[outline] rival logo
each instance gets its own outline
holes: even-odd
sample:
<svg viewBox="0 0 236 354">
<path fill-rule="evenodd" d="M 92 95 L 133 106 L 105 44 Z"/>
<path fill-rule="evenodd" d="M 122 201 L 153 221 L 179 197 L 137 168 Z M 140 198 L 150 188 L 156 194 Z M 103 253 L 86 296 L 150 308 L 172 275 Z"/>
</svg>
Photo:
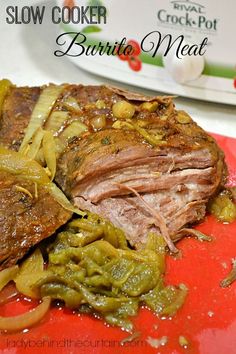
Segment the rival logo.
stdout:
<svg viewBox="0 0 236 354">
<path fill-rule="evenodd" d="M 211 33 L 217 31 L 218 22 L 219 20 L 215 18 L 209 18 L 205 13 L 205 7 L 198 3 L 194 2 L 190 0 L 173 0 L 170 2 L 173 6 L 172 11 L 166 8 L 160 9 L 157 13 L 157 17 L 159 24 L 164 25 L 169 25 L 181 28 L 182 27 L 205 31 L 207 31 Z"/>
<path fill-rule="evenodd" d="M 187 0 L 176 0 L 171 2 L 173 4 L 173 8 L 176 10 L 190 12 L 194 12 L 199 14 L 203 14 L 205 13 L 204 11 L 205 7 L 203 5 Z"/>
</svg>

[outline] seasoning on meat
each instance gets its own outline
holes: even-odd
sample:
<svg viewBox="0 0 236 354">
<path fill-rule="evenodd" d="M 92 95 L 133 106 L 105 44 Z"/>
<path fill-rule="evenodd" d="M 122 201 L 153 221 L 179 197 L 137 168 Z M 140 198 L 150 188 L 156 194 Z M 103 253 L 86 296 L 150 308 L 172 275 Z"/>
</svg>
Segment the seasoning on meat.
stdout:
<svg viewBox="0 0 236 354">
<path fill-rule="evenodd" d="M 0 270 L 15 264 L 20 259 L 28 252 L 30 248 L 43 239 L 53 234 L 59 227 L 67 222 L 71 218 L 71 213 L 67 211 L 58 204 L 44 186 L 38 186 L 38 198 L 35 197 L 35 186 L 34 182 L 21 178 L 9 173 L 0 171 L 0 232 L 1 236 L 0 253 Z"/>
<path fill-rule="evenodd" d="M 80 209 L 90 211 L 109 219 L 115 226 L 124 230 L 131 245 L 138 248 L 144 245 L 150 232 L 163 235 L 172 251 L 176 250 L 171 239 L 178 239 L 176 235 L 191 224 L 201 221 L 205 215 L 207 201 L 224 185 L 227 172 L 223 153 L 217 145 L 214 139 L 196 124 L 186 112 L 176 110 L 171 97 L 149 97 L 135 94 L 112 87 L 98 86 L 64 85 L 63 90 L 43 128 L 50 126 L 53 115 L 64 112 L 62 116 L 63 125 L 53 132 L 57 146 L 60 142 L 57 164 L 56 181 L 59 186 Z M 36 88 L 12 88 L 6 98 L 2 108 L 0 143 L 10 148 L 17 149 L 21 144 L 30 116 L 41 90 Z M 71 127 L 77 122 L 80 126 L 79 132 L 71 132 Z M 70 132 L 66 140 L 64 136 L 69 128 Z M 102 124 L 96 123 L 102 117 Z"/>
</svg>

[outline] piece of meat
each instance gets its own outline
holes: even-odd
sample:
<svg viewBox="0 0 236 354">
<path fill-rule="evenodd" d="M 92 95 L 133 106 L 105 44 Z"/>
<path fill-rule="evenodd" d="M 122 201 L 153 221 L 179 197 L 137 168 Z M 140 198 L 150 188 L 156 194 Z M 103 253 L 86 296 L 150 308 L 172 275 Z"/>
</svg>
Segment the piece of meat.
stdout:
<svg viewBox="0 0 236 354">
<path fill-rule="evenodd" d="M 89 136 L 75 143 L 63 154 L 59 161 L 57 177 L 57 181 L 80 209 L 92 211 L 109 219 L 118 227 L 123 228 L 131 244 L 137 247 L 145 243 L 149 231 L 161 234 L 160 224 L 153 216 L 142 201 L 132 192 L 131 188 L 143 196 L 146 203 L 157 213 L 161 215 L 172 238 L 180 229 L 188 224 L 200 221 L 205 215 L 207 201 L 218 189 L 222 181 L 224 166 L 221 153 L 217 154 L 211 151 L 211 142 L 208 149 L 204 141 L 202 148 L 194 150 L 188 148 L 168 146 L 156 149 L 144 142 L 136 132 L 130 131 L 117 131 L 108 129 Z M 110 144 L 104 146 L 101 142 L 105 137 L 109 137 Z"/>
<path fill-rule="evenodd" d="M 31 114 L 44 87 L 15 87 L 11 87 L 7 96 L 3 104 L 2 111 L 0 115 L 0 143 L 6 147 L 16 150 L 19 150 L 20 145 L 24 137 L 24 134 L 30 120 Z M 78 119 L 89 125 L 92 118 L 99 115 L 105 115 L 107 119 L 107 124 L 110 125 L 114 122 L 113 116 L 111 110 L 112 104 L 124 98 L 120 95 L 122 90 L 113 87 L 99 86 L 65 85 L 65 88 L 59 98 L 52 111 L 66 111 L 67 107 L 63 106 L 63 102 L 68 98 L 73 98 L 77 100 L 81 108 L 81 112 L 70 112 L 71 117 L 70 121 Z M 133 97 L 138 101 L 158 100 L 159 104 L 159 112 L 164 114 L 166 109 L 165 104 L 171 101 L 171 97 L 152 97 L 142 96 L 138 94 L 128 93 L 128 97 Z M 99 100 L 104 101 L 107 107 L 98 109 L 95 103 Z M 45 126 L 47 125 L 45 121 Z"/>
<path fill-rule="evenodd" d="M 188 224 L 199 222 L 205 216 L 207 200 L 224 184 L 226 172 L 223 154 L 211 137 L 189 118 L 187 123 L 180 123 L 178 119 L 178 111 L 172 109 L 165 118 L 166 111 L 170 105 L 170 98 L 166 97 L 166 103 L 162 105 L 163 112 L 159 111 L 152 113 L 137 110 L 137 115 L 132 119 L 135 123 L 140 120 L 145 121 L 145 130 L 150 133 L 157 132 L 163 135 L 164 143 L 157 146 L 152 146 L 135 130 L 119 130 L 108 128 L 72 142 L 67 150 L 59 160 L 57 175 L 57 182 L 80 209 L 92 211 L 107 218 L 125 231 L 128 239 L 133 246 L 140 247 L 145 243 L 149 232 L 166 233 L 166 228 L 171 238 L 175 238 L 176 233 Z M 114 92 L 124 95 L 118 99 L 130 98 L 137 105 L 144 98 L 130 95 L 119 90 Z M 96 90 L 96 100 L 100 98 Z"/>
<path fill-rule="evenodd" d="M 217 145 L 215 141 L 188 116 L 183 118 L 184 112 L 176 111 L 171 97 L 149 97 L 135 94 L 112 87 L 99 86 L 66 85 L 64 90 L 54 107 L 53 111 L 68 111 L 70 117 L 69 122 L 79 120 L 88 126 L 89 132 L 78 138 L 70 139 L 68 146 L 58 161 L 56 181 L 63 190 L 79 208 L 92 211 L 105 217 L 124 230 L 132 246 L 141 247 L 145 243 L 149 232 L 163 235 L 166 239 L 170 248 L 174 251 L 174 246 L 168 241 L 171 236 L 174 240 L 178 232 L 187 225 L 198 222 L 204 217 L 208 200 L 224 185 L 227 171 L 224 161 L 224 155 Z M 125 100 L 135 105 L 135 114 L 129 122 L 130 125 L 117 129 L 112 126 L 117 119 L 113 116 L 112 105 L 121 100 Z M 13 148 L 20 145 L 24 134 L 21 126 L 21 133 L 17 132 L 7 139 L 7 146 Z M 106 126 L 96 132 L 91 123 L 94 118 L 100 116 L 105 116 Z M 3 107 L 3 121 L 7 122 L 6 109 L 14 105 L 14 95 L 9 93 Z M 69 110 L 64 103 L 68 98 L 72 98 L 79 104 L 80 110 Z M 157 108 L 151 112 L 141 106 L 144 101 L 148 102 L 157 101 Z M 156 144 L 151 143 L 145 135 L 160 137 Z M 18 115 L 24 108 L 24 99 L 18 101 Z M 59 139 L 62 132 L 67 126 L 63 126 L 56 135 Z M 6 143 L 0 132 L 0 142 Z M 31 108 L 36 103 L 32 97 Z M 7 135 L 7 123 L 3 134 Z M 26 116 L 24 126 L 28 125 Z M 17 119 L 16 114 L 11 120 Z M 102 105 L 96 104 L 103 101 Z M 25 88 L 21 90 L 31 90 Z"/>
<path fill-rule="evenodd" d="M 71 217 L 71 213 L 67 211 L 58 204 L 43 186 L 39 186 L 36 192 L 34 183 L 11 174 L 4 172 L 0 172 L 0 233 L 1 237 L 0 250 L 0 270 L 13 265 L 22 258 L 29 249 L 40 241 L 54 233 L 59 227 L 67 222 Z"/>
<path fill-rule="evenodd" d="M 38 87 L 30 88 L 26 87 L 22 88 L 12 87 L 9 94 L 5 99 L 1 117 L 0 122 L 0 143 L 6 147 L 18 150 L 22 141 L 24 136 L 24 132 L 27 127 L 34 107 L 40 95 L 41 89 Z"/>
</svg>

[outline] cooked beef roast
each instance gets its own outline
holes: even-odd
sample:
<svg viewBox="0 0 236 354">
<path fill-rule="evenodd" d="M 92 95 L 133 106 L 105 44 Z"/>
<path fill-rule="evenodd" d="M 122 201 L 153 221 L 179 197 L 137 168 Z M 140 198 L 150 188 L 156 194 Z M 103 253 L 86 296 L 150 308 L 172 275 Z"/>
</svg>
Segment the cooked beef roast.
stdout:
<svg viewBox="0 0 236 354">
<path fill-rule="evenodd" d="M 71 213 L 62 208 L 53 198 L 43 186 L 39 186 L 36 191 L 34 183 L 11 174 L 0 171 L 0 232 L 1 236 L 0 251 L 0 270 L 15 264 L 17 260 L 21 259 L 28 250 L 34 245 L 43 239 L 53 234 L 59 227 L 67 222 L 71 218 Z"/>
<path fill-rule="evenodd" d="M 112 221 L 117 226 L 124 230 L 132 246 L 141 247 L 145 242 L 149 232 L 163 235 L 172 251 L 176 250 L 169 238 L 175 239 L 179 231 L 185 226 L 202 220 L 205 214 L 207 202 L 225 182 L 226 170 L 223 153 L 212 138 L 202 129 L 184 112 L 175 110 L 171 97 L 148 97 L 134 94 L 111 87 L 65 85 L 64 91 L 54 106 L 53 111 L 68 112 L 69 118 L 55 135 L 59 139 L 67 125 L 78 120 L 88 126 L 88 131 L 79 137 L 69 139 L 67 148 L 58 159 L 56 182 L 79 208 L 97 213 Z M 0 143 L 15 150 L 20 145 L 34 105 L 41 91 L 36 88 L 13 88 L 4 102 L 0 131 Z M 132 104 L 133 112 L 129 118 L 115 115 L 113 107 L 118 101 L 125 101 Z M 99 118 L 106 124 L 99 128 L 94 123 L 94 118 Z M 68 99 L 73 100 L 68 106 Z"/>
<path fill-rule="evenodd" d="M 108 129 L 92 134 L 81 140 L 74 142 L 59 160 L 57 178 L 58 183 L 73 200 L 78 207 L 84 210 L 89 210 L 110 219 L 116 226 L 124 229 L 131 244 L 137 247 L 145 243 L 148 232 L 160 233 L 168 239 L 167 232 L 172 238 L 182 228 L 188 224 L 199 221 L 205 216 L 207 200 L 215 193 L 221 182 L 223 170 L 222 156 L 211 139 L 206 139 L 206 134 L 192 123 L 192 137 L 180 131 L 175 132 L 167 138 L 167 144 L 160 147 L 153 147 L 144 141 L 137 132 Z M 169 121 L 165 129 L 174 129 Z M 104 139 L 109 140 L 109 144 L 103 144 Z M 182 144 L 178 146 L 177 142 L 179 138 Z M 172 124 L 176 124 L 174 116 Z"/>
<path fill-rule="evenodd" d="M 5 100 L 0 120 L 0 143 L 6 147 L 9 147 L 15 150 L 18 150 L 22 141 L 24 136 L 24 132 L 27 127 L 34 107 L 40 95 L 41 88 L 21 88 L 13 87 L 8 95 Z"/>
</svg>

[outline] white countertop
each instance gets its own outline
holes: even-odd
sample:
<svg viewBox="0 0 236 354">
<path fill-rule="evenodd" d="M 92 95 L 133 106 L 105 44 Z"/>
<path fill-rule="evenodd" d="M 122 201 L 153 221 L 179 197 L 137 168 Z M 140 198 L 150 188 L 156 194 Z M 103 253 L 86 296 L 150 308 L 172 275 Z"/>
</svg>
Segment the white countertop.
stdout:
<svg viewBox="0 0 236 354">
<path fill-rule="evenodd" d="M 54 1 L 26 0 L 16 1 L 1 0 L 0 7 L 0 31 L 1 35 L 0 48 L 0 78 L 7 78 L 17 85 L 26 85 L 31 86 L 44 84 L 49 82 L 58 83 L 66 82 L 71 83 L 94 84 L 110 83 L 134 90 L 152 94 L 153 92 L 122 84 L 91 74 L 82 70 L 70 62 L 67 57 L 58 58 L 53 55 L 55 48 L 55 40 L 57 36 L 58 27 L 51 23 L 50 19 L 46 17 L 43 25 L 36 25 L 32 24 L 24 25 L 12 25 L 6 24 L 5 18 L 6 16 L 5 12 L 8 5 L 19 5 L 23 6 L 32 5 L 45 5 L 49 7 L 56 5 Z M 209 131 L 236 138 L 236 106 L 230 106 L 182 98 L 175 98 L 177 108 L 186 110 L 203 128 Z"/>
</svg>

